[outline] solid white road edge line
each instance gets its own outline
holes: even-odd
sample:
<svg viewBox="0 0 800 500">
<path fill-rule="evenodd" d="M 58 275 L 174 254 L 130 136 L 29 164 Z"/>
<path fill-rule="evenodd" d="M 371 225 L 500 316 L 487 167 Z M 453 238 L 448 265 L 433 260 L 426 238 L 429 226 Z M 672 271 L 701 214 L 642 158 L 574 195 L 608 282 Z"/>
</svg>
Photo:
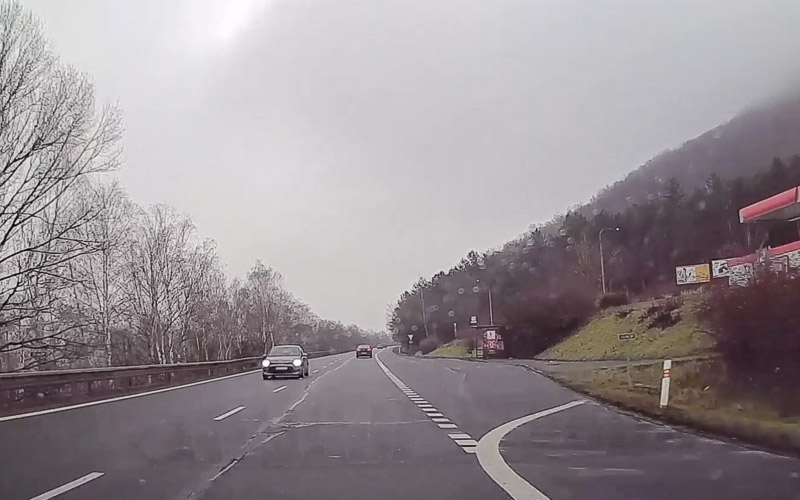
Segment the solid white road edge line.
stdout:
<svg viewBox="0 0 800 500">
<path fill-rule="evenodd" d="M 239 406 L 214 418 L 215 421 L 220 421 L 233 415 L 245 409 L 247 407 L 243 406 Z"/>
<path fill-rule="evenodd" d="M 287 388 L 287 386 L 283 385 L 273 390 L 272 392 L 276 393 L 281 391 Z"/>
<path fill-rule="evenodd" d="M 32 498 L 31 500 L 48 500 L 80 486 L 104 475 L 102 472 L 92 472 L 68 483 Z"/>
<path fill-rule="evenodd" d="M 515 500 L 550 500 L 549 498 L 520 476 L 507 464 L 500 453 L 499 446 L 502 439 L 510 432 L 520 426 L 532 421 L 585 403 L 585 400 L 578 400 L 519 418 L 501 425 L 485 434 L 477 443 L 476 454 L 480 465 L 489 477 L 503 489 Z"/>
<path fill-rule="evenodd" d="M 8 421 L 37 416 L 94 406 L 102 404 L 126 400 L 151 395 L 172 391 L 214 382 L 259 372 L 261 371 L 260 367 L 259 369 L 221 377 L 191 383 L 178 386 L 170 387 L 112 398 L 78 404 L 43 410 L 26 413 L 0 417 L 0 422 Z"/>
</svg>

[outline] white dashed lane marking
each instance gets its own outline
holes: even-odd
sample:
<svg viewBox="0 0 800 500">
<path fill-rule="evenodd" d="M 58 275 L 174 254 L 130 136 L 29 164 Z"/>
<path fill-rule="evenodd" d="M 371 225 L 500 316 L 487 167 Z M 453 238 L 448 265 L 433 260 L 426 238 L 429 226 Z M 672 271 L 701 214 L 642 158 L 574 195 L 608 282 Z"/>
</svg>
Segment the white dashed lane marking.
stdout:
<svg viewBox="0 0 800 500">
<path fill-rule="evenodd" d="M 386 367 L 380 359 L 380 356 L 376 356 L 376 361 L 380 368 L 395 385 L 420 409 L 441 429 L 458 430 L 457 425 L 453 423 L 431 404 L 407 386 Z M 475 455 L 477 442 L 468 434 L 460 432 L 455 432 L 447 435 L 466 453 Z"/>
<path fill-rule="evenodd" d="M 220 421 L 231 416 L 232 415 L 241 411 L 245 409 L 247 407 L 243 406 L 239 406 L 214 418 L 215 421 Z"/>
<path fill-rule="evenodd" d="M 30 499 L 33 500 L 48 500 L 78 487 L 104 475 L 104 472 L 92 472 L 75 480 Z"/>
<path fill-rule="evenodd" d="M 469 434 L 461 433 L 451 433 L 447 435 L 452 439 L 471 439 L 471 437 Z"/>
<path fill-rule="evenodd" d="M 283 385 L 273 390 L 274 393 L 280 392 L 281 391 L 285 389 L 286 389 L 287 386 Z"/>
</svg>

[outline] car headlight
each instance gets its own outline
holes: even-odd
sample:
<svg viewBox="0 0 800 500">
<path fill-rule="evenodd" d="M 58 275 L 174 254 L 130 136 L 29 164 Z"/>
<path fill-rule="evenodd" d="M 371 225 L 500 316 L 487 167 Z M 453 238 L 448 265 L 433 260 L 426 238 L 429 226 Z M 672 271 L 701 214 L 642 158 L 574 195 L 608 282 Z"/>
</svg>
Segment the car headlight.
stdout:
<svg viewBox="0 0 800 500">
<path fill-rule="evenodd" d="M 300 359 L 296 359 L 292 361 L 292 364 L 296 367 L 300 367 L 302 363 L 302 360 Z"/>
<path fill-rule="evenodd" d="M 261 362 L 262 367 L 267 368 L 270 364 L 269 360 L 267 359 L 266 359 Z"/>
</svg>

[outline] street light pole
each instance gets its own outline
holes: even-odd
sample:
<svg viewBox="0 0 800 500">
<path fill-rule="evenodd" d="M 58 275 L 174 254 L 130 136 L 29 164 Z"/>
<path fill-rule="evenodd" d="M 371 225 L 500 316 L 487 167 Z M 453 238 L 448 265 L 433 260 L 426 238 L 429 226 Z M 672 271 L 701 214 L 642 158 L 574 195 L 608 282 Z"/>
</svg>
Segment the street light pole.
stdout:
<svg viewBox="0 0 800 500">
<path fill-rule="evenodd" d="M 493 316 L 493 315 L 492 292 L 490 287 L 488 293 L 489 308 L 490 320 L 490 325 L 494 325 Z"/>
<path fill-rule="evenodd" d="M 610 230 L 619 231 L 619 227 L 614 227 L 612 228 L 604 228 L 600 230 L 598 235 L 600 252 L 601 274 L 602 290 L 604 295 L 607 293 L 604 266 L 604 259 L 602 241 L 602 235 L 604 231 Z"/>
<path fill-rule="evenodd" d="M 489 286 L 487 287 L 488 293 L 488 300 L 490 321 L 489 323 L 490 325 L 494 325 L 493 316 L 493 311 L 492 294 L 491 287 Z M 480 284 L 480 279 L 476 279 L 475 283 Z"/>
<path fill-rule="evenodd" d="M 424 292 L 424 288 L 420 288 L 421 308 L 423 322 L 425 337 L 428 338 L 428 331 L 426 318 L 425 313 Z"/>
</svg>

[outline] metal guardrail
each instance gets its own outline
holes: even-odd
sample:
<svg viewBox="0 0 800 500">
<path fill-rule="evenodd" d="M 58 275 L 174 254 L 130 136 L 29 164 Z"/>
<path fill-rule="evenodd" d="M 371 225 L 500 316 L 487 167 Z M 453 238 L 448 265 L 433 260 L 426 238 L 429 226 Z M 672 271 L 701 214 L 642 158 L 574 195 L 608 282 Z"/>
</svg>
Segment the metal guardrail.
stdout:
<svg viewBox="0 0 800 500">
<path fill-rule="evenodd" d="M 0 413 L 5 413 L 12 409 L 51 406 L 69 400 L 88 400 L 111 395 L 167 386 L 239 373 L 259 368 L 263 356 L 231 360 L 175 364 L 130 366 L 0 374 Z M 309 359 L 336 354 L 343 351 L 318 351 L 308 353 Z"/>
</svg>

